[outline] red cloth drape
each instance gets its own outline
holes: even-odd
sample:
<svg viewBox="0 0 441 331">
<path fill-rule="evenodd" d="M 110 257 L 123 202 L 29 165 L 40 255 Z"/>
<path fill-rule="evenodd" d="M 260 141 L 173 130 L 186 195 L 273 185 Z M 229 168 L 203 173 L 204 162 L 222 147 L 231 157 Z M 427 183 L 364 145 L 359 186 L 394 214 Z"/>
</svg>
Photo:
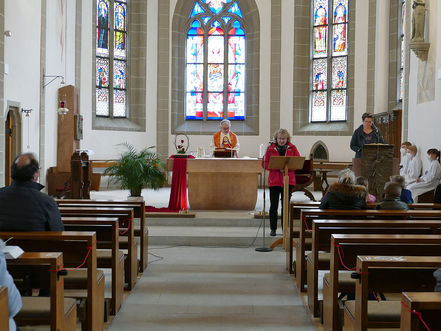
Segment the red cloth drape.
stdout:
<svg viewBox="0 0 441 331">
<path fill-rule="evenodd" d="M 168 209 L 181 210 L 187 210 L 187 158 L 176 158 L 172 157 L 174 160 L 173 164 L 172 183 L 169 201 Z M 193 156 L 189 156 L 189 158 L 194 158 Z"/>
</svg>

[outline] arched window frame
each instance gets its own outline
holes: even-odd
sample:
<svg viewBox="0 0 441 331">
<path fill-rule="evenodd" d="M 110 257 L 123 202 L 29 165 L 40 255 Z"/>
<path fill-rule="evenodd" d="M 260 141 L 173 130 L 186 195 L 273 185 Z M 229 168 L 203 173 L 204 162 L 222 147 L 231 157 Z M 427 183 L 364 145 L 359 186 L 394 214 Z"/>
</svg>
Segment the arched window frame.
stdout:
<svg viewBox="0 0 441 331">
<path fill-rule="evenodd" d="M 191 13 L 194 6 L 194 1 L 178 0 L 175 5 L 172 24 L 171 45 L 172 49 L 171 60 L 171 88 L 170 101 L 171 113 L 170 122 L 172 134 L 210 135 L 219 129 L 219 121 L 200 121 L 186 120 L 185 115 L 185 56 L 186 33 L 188 26 L 188 18 Z M 236 0 L 243 14 L 244 26 L 247 32 L 246 41 L 247 52 L 246 57 L 246 100 L 245 104 L 246 110 L 246 118 L 242 121 L 235 121 L 233 127 L 234 132 L 243 135 L 259 135 L 260 99 L 260 22 L 259 11 L 255 0 Z M 158 84 L 158 89 L 162 96 L 158 109 L 165 111 L 167 107 L 166 89 L 169 90 L 165 77 L 159 77 Z M 165 43 L 166 37 L 163 38 Z"/>
<path fill-rule="evenodd" d="M 128 0 L 97 0 L 96 3 L 97 8 L 96 13 L 96 45 L 95 64 L 96 68 L 95 75 L 95 113 L 97 117 L 118 118 L 128 118 L 127 95 L 128 50 L 127 46 L 128 36 L 127 30 L 128 18 Z M 107 22 L 103 22 L 100 18 L 101 6 L 107 5 Z M 107 34 L 107 49 L 103 47 L 99 47 L 101 42 L 103 33 Z M 122 40 L 123 49 L 118 48 L 116 44 L 116 40 Z M 118 20 L 119 8 L 125 12 L 120 13 L 123 17 L 122 21 Z M 121 26 L 117 22 L 122 22 Z"/>
<path fill-rule="evenodd" d="M 231 0 L 218 0 L 212 7 L 212 2 L 208 0 L 195 0 L 193 9 L 187 22 L 186 41 L 185 47 L 186 51 L 185 110 L 186 120 L 219 120 L 225 118 L 232 120 L 244 120 L 246 115 L 246 50 L 247 34 L 241 10 L 237 1 Z M 190 61 L 188 48 L 190 39 L 202 40 L 202 50 L 203 56 L 202 60 Z M 210 39 L 217 39 L 220 35 L 223 40 L 223 60 L 210 58 Z M 230 38 L 243 41 L 242 55 L 238 62 L 235 55 L 231 58 L 229 43 Z M 202 76 L 202 90 L 191 88 L 189 83 L 190 69 Z M 210 84 L 209 76 L 214 69 L 222 73 L 223 81 L 221 89 L 216 89 L 214 84 Z M 229 111 L 230 99 L 236 100 L 236 96 L 238 101 L 237 106 L 243 108 L 236 111 Z M 229 89 L 234 76 L 243 78 L 234 91 Z M 202 109 L 191 111 L 189 109 L 191 101 L 201 102 Z M 222 111 L 215 111 L 214 106 L 210 107 L 211 99 L 215 106 L 217 101 L 222 100 Z M 230 68 L 240 67 L 239 71 L 230 72 Z"/>
<path fill-rule="evenodd" d="M 349 18 L 350 0 L 312 0 L 311 5 L 311 87 L 309 107 L 309 120 L 311 123 L 330 122 L 346 122 L 348 117 L 348 70 L 349 62 L 348 58 L 349 50 Z M 337 28 L 342 28 L 345 34 L 343 41 L 344 44 L 343 51 L 335 51 L 334 47 L 336 43 L 334 39 Z M 322 40 L 325 42 L 325 47 L 320 49 L 315 42 L 316 31 L 319 33 L 325 33 L 326 37 Z M 322 8 L 325 12 L 324 21 L 317 21 L 316 12 Z M 338 16 L 337 11 L 340 6 L 345 6 L 345 10 L 342 16 Z M 318 70 L 320 66 L 326 69 L 322 71 Z M 317 78 L 323 75 L 323 79 Z"/>
</svg>

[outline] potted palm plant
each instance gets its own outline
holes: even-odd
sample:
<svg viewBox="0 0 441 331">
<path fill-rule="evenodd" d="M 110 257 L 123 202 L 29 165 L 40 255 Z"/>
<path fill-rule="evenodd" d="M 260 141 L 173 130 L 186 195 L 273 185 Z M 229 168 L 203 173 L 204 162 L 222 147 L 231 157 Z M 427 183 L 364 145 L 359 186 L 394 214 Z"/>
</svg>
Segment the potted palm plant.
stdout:
<svg viewBox="0 0 441 331">
<path fill-rule="evenodd" d="M 153 148 L 153 146 L 137 151 L 135 147 L 128 143 L 124 143 L 120 145 L 124 145 L 127 149 L 114 164 L 105 170 L 104 175 L 110 176 L 110 182 L 119 183 L 122 189 L 130 189 L 130 197 L 141 197 L 142 189 L 149 187 L 156 189 L 160 188 L 165 182 L 165 178 L 162 164 L 156 153 L 149 150 Z"/>
</svg>

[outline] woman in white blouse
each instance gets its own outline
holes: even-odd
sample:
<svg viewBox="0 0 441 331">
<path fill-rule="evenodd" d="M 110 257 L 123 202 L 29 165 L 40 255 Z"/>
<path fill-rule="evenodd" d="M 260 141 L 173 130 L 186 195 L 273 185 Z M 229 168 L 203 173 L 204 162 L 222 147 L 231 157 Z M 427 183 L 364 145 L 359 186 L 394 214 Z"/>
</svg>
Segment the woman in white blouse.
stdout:
<svg viewBox="0 0 441 331">
<path fill-rule="evenodd" d="M 422 164 L 421 160 L 417 155 L 417 147 L 413 145 L 408 147 L 407 146 L 407 150 L 409 155 L 409 163 L 408 163 L 405 175 L 404 175 L 407 183 L 412 183 L 414 182 L 420 177 L 422 169 Z"/>
<path fill-rule="evenodd" d="M 429 149 L 427 152 L 427 156 L 429 160 L 429 167 L 425 174 L 417 179 L 415 183 L 410 184 L 407 188 L 411 191 L 414 201 L 417 202 L 418 196 L 427 192 L 435 189 L 439 183 L 441 176 L 441 166 L 439 161 L 440 155 L 439 150 L 435 149 Z"/>
</svg>

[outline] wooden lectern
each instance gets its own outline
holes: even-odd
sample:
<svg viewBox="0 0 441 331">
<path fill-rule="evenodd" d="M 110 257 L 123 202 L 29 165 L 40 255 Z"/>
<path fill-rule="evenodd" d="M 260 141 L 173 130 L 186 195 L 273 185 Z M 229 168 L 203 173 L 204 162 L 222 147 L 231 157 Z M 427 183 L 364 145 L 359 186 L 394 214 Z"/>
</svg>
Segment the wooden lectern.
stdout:
<svg viewBox="0 0 441 331">
<path fill-rule="evenodd" d="M 363 146 L 362 157 L 353 159 L 353 170 L 356 176 L 362 176 L 368 179 L 369 185 L 369 193 L 373 195 L 377 198 L 377 201 L 383 201 L 384 186 L 386 182 L 390 181 L 390 176 L 395 175 L 399 175 L 399 159 L 393 157 L 394 151 L 394 145 L 384 144 L 367 144 Z"/>
<path fill-rule="evenodd" d="M 282 217 L 283 227 L 283 237 L 276 240 L 271 246 L 272 249 L 277 246 L 283 242 L 283 245 L 286 250 L 287 245 L 286 238 L 288 238 L 287 234 L 288 228 L 289 200 L 289 178 L 288 171 L 293 170 L 302 169 L 304 163 L 305 157 L 297 156 L 271 156 L 269 162 L 268 168 L 273 170 L 274 169 L 284 170 L 284 181 L 283 204 L 283 213 Z"/>
</svg>

